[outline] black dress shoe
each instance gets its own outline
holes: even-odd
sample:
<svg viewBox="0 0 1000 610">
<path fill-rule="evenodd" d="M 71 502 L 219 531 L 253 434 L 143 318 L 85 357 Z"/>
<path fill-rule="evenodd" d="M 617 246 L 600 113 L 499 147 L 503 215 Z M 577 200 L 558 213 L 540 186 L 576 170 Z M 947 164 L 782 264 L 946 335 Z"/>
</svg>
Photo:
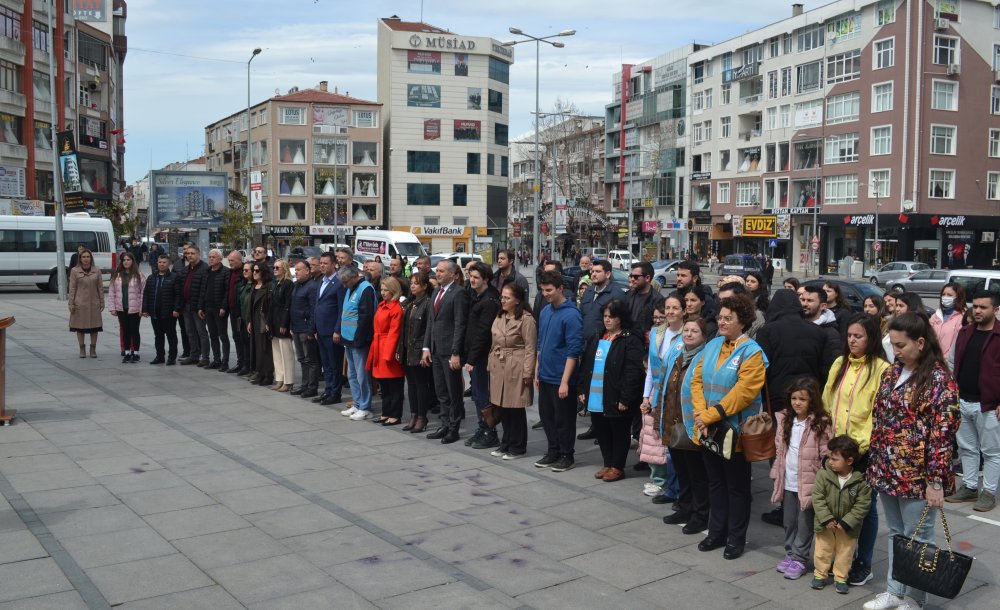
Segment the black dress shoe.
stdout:
<svg viewBox="0 0 1000 610">
<path fill-rule="evenodd" d="M 436 430 L 428 434 L 427 434 L 426 438 L 433 440 L 437 439 L 441 439 L 445 437 L 449 432 L 448 427 L 444 426 L 439 426 Z"/>
<path fill-rule="evenodd" d="M 684 524 L 690 521 L 691 515 L 688 513 L 675 512 L 662 518 L 663 523 L 670 525 L 675 525 Z"/>
<path fill-rule="evenodd" d="M 784 512 L 782 507 L 777 508 L 777 509 L 761 514 L 761 520 L 766 523 L 774 526 L 783 527 Z"/>
<path fill-rule="evenodd" d="M 577 440 L 590 440 L 595 438 L 595 434 L 592 425 L 584 432 L 577 435 Z"/>
<path fill-rule="evenodd" d="M 694 535 L 705 531 L 708 525 L 707 520 L 697 517 L 692 517 L 691 520 L 686 523 L 682 529 L 682 533 L 686 535 Z"/>
<path fill-rule="evenodd" d="M 213 361 L 204 368 L 211 369 L 217 369 L 221 367 L 221 362 L 217 361 Z"/>
<path fill-rule="evenodd" d="M 698 551 L 707 552 L 721 548 L 726 546 L 725 541 L 720 539 L 714 539 L 710 537 L 707 537 L 698 544 Z"/>
<path fill-rule="evenodd" d="M 227 373 L 232 374 L 237 374 L 244 370 L 240 367 L 238 366 L 234 366 L 226 371 Z"/>
<path fill-rule="evenodd" d="M 315 390 L 308 390 L 303 392 L 301 392 L 303 393 L 299 396 L 304 399 L 308 399 L 313 398 L 319 396 L 319 393 Z"/>
<path fill-rule="evenodd" d="M 301 387 L 299 387 L 299 388 L 291 390 L 289 394 L 294 396 L 298 396 L 304 393 L 305 389 Z"/>
<path fill-rule="evenodd" d="M 724 559 L 729 560 L 733 560 L 738 558 L 743 555 L 744 551 L 744 544 L 737 545 L 727 544 L 724 551 L 723 555 Z"/>
<path fill-rule="evenodd" d="M 470 387 L 463 392 L 463 397 L 467 398 L 472 397 L 472 388 Z"/>
<path fill-rule="evenodd" d="M 330 406 L 338 403 L 337 399 L 335 401 L 335 397 L 329 396 L 318 403 L 322 406 Z"/>
<path fill-rule="evenodd" d="M 131 355 L 131 362 L 136 363 L 140 361 L 140 355 L 137 353 L 135 353 Z"/>
<path fill-rule="evenodd" d="M 171 358 L 166 361 L 166 366 L 172 366 L 176 364 L 176 360 L 175 358 Z"/>
<path fill-rule="evenodd" d="M 148 363 L 151 365 L 163 364 L 165 362 L 164 358 L 160 357 L 157 357 L 152 360 Z"/>
<path fill-rule="evenodd" d="M 210 366 L 210 361 L 206 359 L 205 360 L 201 360 L 197 362 L 197 366 L 201 368 L 206 368 Z"/>
<path fill-rule="evenodd" d="M 671 504 L 675 502 L 676 498 L 667 495 L 662 494 L 655 496 L 651 500 L 653 504 Z"/>
<path fill-rule="evenodd" d="M 220 362 L 219 372 L 222 373 L 227 373 L 229 372 L 229 368 L 228 363 L 224 362 Z"/>
<path fill-rule="evenodd" d="M 180 360 L 182 360 L 189 359 L 190 357 L 188 352 L 184 352 L 179 356 Z"/>
<path fill-rule="evenodd" d="M 330 395 L 324 392 L 324 393 L 312 399 L 312 402 L 317 403 L 319 403 L 329 398 L 331 396 Z"/>
<path fill-rule="evenodd" d="M 456 442 L 460 439 L 459 430 L 458 426 L 453 426 L 448 429 L 446 435 L 441 438 L 441 444 L 450 444 Z"/>
<path fill-rule="evenodd" d="M 132 359 L 130 355 L 124 355 L 122 359 L 122 363 L 131 363 L 132 361 Z"/>
</svg>

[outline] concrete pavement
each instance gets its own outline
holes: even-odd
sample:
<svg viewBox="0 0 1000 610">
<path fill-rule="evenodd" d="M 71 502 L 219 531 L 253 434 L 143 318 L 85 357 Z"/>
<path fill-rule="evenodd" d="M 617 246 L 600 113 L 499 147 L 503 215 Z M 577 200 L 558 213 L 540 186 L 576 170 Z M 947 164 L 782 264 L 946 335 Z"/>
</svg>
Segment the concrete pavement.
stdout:
<svg viewBox="0 0 1000 610">
<path fill-rule="evenodd" d="M 341 417 L 337 411 L 251 385 L 234 376 L 190 367 L 150 367 L 152 335 L 143 323 L 143 363 L 119 364 L 116 321 L 107 314 L 96 359 L 78 359 L 64 304 L 36 291 L 0 291 L 0 314 L 18 317 L 7 339 L 7 404 L 19 411 L 14 426 L 0 429 L 0 610 L 8 608 L 428 608 L 856 608 L 885 586 L 885 537 L 876 549 L 875 581 L 846 595 L 809 590 L 808 578 L 788 582 L 773 567 L 783 557 L 781 529 L 761 524 L 759 514 L 771 508 L 766 464 L 754 467 L 754 507 L 746 555 L 735 561 L 723 561 L 720 551 L 702 554 L 695 549 L 702 536 L 687 536 L 659 519 L 669 512 L 640 493 L 647 477 L 630 469 L 626 480 L 608 485 L 591 477 L 600 461 L 596 445 L 578 441 L 576 469 L 558 474 L 531 466 L 544 447 L 542 431 L 531 431 L 528 458 L 507 463 L 477 451 Z M 962 595 L 949 608 L 995 608 L 995 594 L 987 583 L 998 581 L 1000 514 L 972 515 L 970 505 L 948 506 L 948 518 L 959 548 L 978 557 Z"/>
</svg>

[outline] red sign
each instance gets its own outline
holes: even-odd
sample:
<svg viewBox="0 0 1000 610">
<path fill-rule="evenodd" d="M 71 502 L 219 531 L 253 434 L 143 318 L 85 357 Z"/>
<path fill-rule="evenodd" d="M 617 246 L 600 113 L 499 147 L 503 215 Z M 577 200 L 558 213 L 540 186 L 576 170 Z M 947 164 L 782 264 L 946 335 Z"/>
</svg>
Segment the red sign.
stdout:
<svg viewBox="0 0 1000 610">
<path fill-rule="evenodd" d="M 875 242 L 873 247 L 874 251 L 878 252 L 881 251 L 882 247 L 881 242 Z"/>
<path fill-rule="evenodd" d="M 652 220 L 648 220 L 646 221 L 642 221 L 641 229 L 643 233 L 656 233 L 659 227 L 658 221 Z"/>
<path fill-rule="evenodd" d="M 480 141 L 481 137 L 481 121 L 477 120 L 454 120 L 454 141 Z"/>
<path fill-rule="evenodd" d="M 435 140 L 440 139 L 441 131 L 441 119 L 428 119 L 424 121 L 424 140 Z"/>
</svg>

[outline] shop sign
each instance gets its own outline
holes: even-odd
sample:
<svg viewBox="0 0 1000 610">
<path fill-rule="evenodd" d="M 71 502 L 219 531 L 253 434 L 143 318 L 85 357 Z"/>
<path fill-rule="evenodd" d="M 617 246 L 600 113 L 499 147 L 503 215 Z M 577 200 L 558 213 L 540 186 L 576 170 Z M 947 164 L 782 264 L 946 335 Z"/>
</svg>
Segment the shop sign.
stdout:
<svg viewBox="0 0 1000 610">
<path fill-rule="evenodd" d="M 777 237 L 777 220 L 775 216 L 744 216 L 741 221 L 741 232 L 742 236 L 751 237 Z"/>
<path fill-rule="evenodd" d="M 353 235 L 353 226 L 310 225 L 309 230 L 309 234 L 312 236 Z"/>
<path fill-rule="evenodd" d="M 641 227 L 642 232 L 648 234 L 655 233 L 659 229 L 658 222 L 654 220 L 643 220 Z"/>
<path fill-rule="evenodd" d="M 26 186 L 25 169 L 11 166 L 4 166 L 0 165 L 0 197 L 22 198 L 26 196 Z"/>
<path fill-rule="evenodd" d="M 692 172 L 689 177 L 691 181 L 711 180 L 711 172 Z"/>
<path fill-rule="evenodd" d="M 938 216 L 936 215 L 931 218 L 931 224 L 935 226 L 946 227 L 961 227 L 965 226 L 966 218 L 964 215 L 958 216 Z"/>
<path fill-rule="evenodd" d="M 796 207 L 792 208 L 778 208 L 775 212 L 780 215 L 810 215 L 818 212 L 818 208 L 814 207 Z"/>
<path fill-rule="evenodd" d="M 850 226 L 873 226 L 875 223 L 875 214 L 866 214 L 864 215 L 848 215 L 843 217 L 844 224 Z"/>
<path fill-rule="evenodd" d="M 759 63 L 755 62 L 736 68 L 723 71 L 723 82 L 727 83 L 753 77 L 759 74 Z"/>
<path fill-rule="evenodd" d="M 296 226 L 277 226 L 273 225 L 267 227 L 268 234 L 277 235 L 293 235 L 300 228 Z"/>
<path fill-rule="evenodd" d="M 460 237 L 465 236 L 467 227 L 455 225 L 424 225 L 422 226 L 412 226 L 411 232 L 418 235 L 421 234 L 425 236 L 436 237 Z"/>
<path fill-rule="evenodd" d="M 457 38 L 450 38 L 443 36 L 430 36 L 422 37 L 414 33 L 409 39 L 409 43 L 411 47 L 425 47 L 429 49 L 452 50 L 475 50 L 477 44 L 472 40 L 464 40 Z"/>
</svg>

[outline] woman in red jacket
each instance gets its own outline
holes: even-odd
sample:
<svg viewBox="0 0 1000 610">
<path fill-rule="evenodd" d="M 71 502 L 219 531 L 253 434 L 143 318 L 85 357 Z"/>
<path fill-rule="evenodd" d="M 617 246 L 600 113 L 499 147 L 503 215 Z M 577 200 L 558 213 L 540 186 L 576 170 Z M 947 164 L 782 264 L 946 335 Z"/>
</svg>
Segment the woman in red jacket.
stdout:
<svg viewBox="0 0 1000 610">
<path fill-rule="evenodd" d="M 366 367 L 383 390 L 383 405 L 382 416 L 374 421 L 384 426 L 399 425 L 403 407 L 404 369 L 397 354 L 397 348 L 402 328 L 402 310 L 399 300 L 402 292 L 400 284 L 394 277 L 384 277 L 380 287 L 382 300 L 378 305 L 374 318 L 374 337 L 369 351 Z"/>
</svg>

